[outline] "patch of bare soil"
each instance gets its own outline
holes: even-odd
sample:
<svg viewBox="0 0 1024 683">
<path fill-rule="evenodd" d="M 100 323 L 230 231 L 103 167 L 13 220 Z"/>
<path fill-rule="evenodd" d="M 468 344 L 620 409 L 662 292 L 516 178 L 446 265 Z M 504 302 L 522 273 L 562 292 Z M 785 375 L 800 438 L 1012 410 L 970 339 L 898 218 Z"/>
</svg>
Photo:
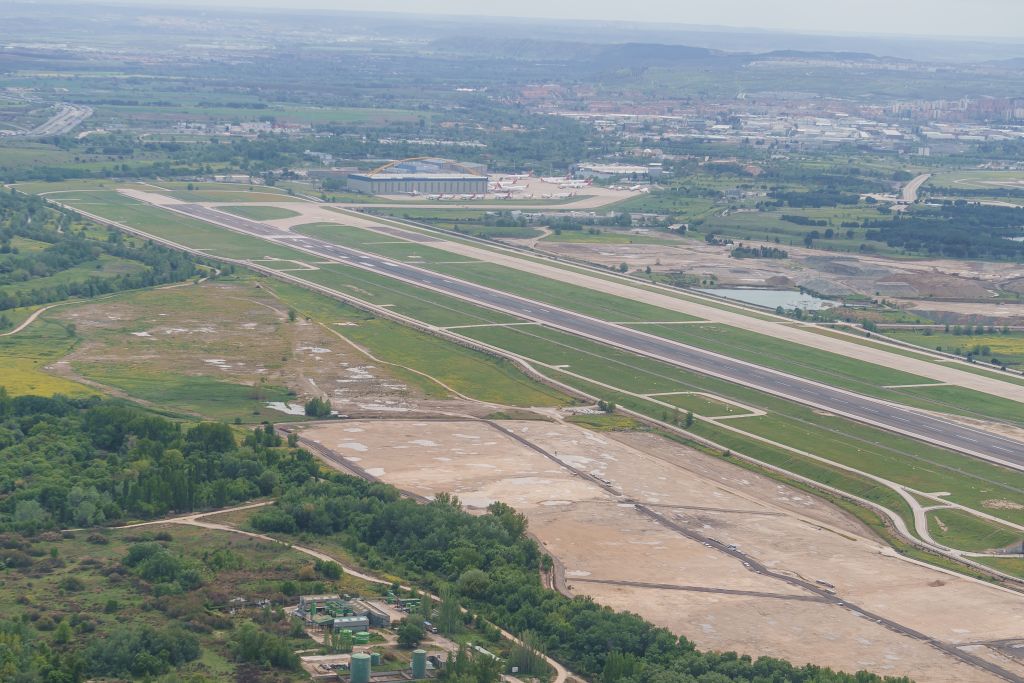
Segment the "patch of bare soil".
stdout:
<svg viewBox="0 0 1024 683">
<path fill-rule="evenodd" d="M 988 499 L 983 501 L 982 502 L 982 506 L 989 509 L 1014 510 L 1024 510 L 1024 505 L 1012 501 L 1001 499 Z"/>
</svg>

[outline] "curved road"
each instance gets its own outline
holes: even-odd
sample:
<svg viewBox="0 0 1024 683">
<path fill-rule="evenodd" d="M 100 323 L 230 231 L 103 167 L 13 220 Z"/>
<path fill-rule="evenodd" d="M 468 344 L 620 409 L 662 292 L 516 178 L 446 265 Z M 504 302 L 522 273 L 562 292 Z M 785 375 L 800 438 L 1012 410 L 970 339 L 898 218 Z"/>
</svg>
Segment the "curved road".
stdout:
<svg viewBox="0 0 1024 683">
<path fill-rule="evenodd" d="M 902 188 L 901 197 L 901 201 L 908 203 L 913 203 L 917 201 L 919 188 L 932 176 L 928 173 L 919 175 L 911 180 Z"/>
<path fill-rule="evenodd" d="M 681 367 L 724 379 L 855 420 L 1019 469 L 1024 469 L 1024 442 L 959 424 L 915 409 L 864 396 L 651 335 L 646 333 L 517 296 L 319 239 L 285 231 L 263 223 L 236 216 L 195 204 L 168 204 L 160 207 L 238 232 L 288 246 L 316 256 L 427 288 L 489 308 Z"/>
</svg>

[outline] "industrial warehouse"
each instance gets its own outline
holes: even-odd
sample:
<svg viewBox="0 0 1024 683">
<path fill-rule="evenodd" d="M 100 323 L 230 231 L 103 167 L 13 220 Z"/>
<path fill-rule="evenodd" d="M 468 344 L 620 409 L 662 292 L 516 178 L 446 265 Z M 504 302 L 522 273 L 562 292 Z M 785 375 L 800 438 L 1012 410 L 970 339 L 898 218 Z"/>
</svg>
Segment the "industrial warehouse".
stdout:
<svg viewBox="0 0 1024 683">
<path fill-rule="evenodd" d="M 484 194 L 489 191 L 486 165 L 469 162 L 461 162 L 437 158 L 419 157 L 392 162 L 366 173 L 353 173 L 348 176 L 348 187 L 360 193 L 379 195 L 415 194 Z"/>
</svg>

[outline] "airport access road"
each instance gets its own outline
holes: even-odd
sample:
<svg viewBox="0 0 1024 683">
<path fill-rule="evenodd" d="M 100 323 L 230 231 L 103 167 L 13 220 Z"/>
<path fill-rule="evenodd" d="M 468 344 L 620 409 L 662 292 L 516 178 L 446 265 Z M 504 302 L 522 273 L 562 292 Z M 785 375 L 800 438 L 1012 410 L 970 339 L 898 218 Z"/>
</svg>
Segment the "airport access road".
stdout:
<svg viewBox="0 0 1024 683">
<path fill-rule="evenodd" d="M 247 219 L 196 204 L 159 204 L 163 208 L 241 233 L 291 247 L 322 258 L 429 289 L 499 311 L 687 369 L 721 378 L 771 394 L 977 457 L 1024 470 L 1024 442 L 953 422 L 947 419 L 907 407 L 864 396 L 651 335 L 646 333 L 524 298 L 319 239 L 285 231 L 264 223 Z"/>
<path fill-rule="evenodd" d="M 931 173 L 925 173 L 917 176 L 910 181 L 902 188 L 901 195 L 901 201 L 908 203 L 913 203 L 917 201 L 920 187 L 931 177 Z"/>
</svg>

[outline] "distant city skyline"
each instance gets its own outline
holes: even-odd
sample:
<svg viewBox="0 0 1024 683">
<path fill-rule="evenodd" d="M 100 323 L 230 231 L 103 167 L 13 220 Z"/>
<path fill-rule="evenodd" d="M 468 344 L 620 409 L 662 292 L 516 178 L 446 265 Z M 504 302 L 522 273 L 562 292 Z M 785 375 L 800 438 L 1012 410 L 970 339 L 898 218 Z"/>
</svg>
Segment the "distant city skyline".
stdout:
<svg viewBox="0 0 1024 683">
<path fill-rule="evenodd" d="M 630 3 L 619 0 L 521 0 L 497 3 L 475 0 L 438 0 L 428 3 L 417 0 L 293 0 L 288 7 L 298 9 L 386 12 L 553 19 L 587 19 L 611 21 L 667 23 L 714 27 L 820 33 L 884 35 L 907 35 L 968 38 L 997 37 L 1024 40 L 1019 33 L 1024 24 L 1024 3 L 1017 0 L 861 0 L 849 3 L 833 3 L 820 0 L 719 0 L 713 2 L 678 2 L 663 0 Z M 243 8 L 282 9 L 278 0 L 176 0 L 175 5 Z M 170 5 L 169 0 L 120 0 L 124 5 Z"/>
</svg>

